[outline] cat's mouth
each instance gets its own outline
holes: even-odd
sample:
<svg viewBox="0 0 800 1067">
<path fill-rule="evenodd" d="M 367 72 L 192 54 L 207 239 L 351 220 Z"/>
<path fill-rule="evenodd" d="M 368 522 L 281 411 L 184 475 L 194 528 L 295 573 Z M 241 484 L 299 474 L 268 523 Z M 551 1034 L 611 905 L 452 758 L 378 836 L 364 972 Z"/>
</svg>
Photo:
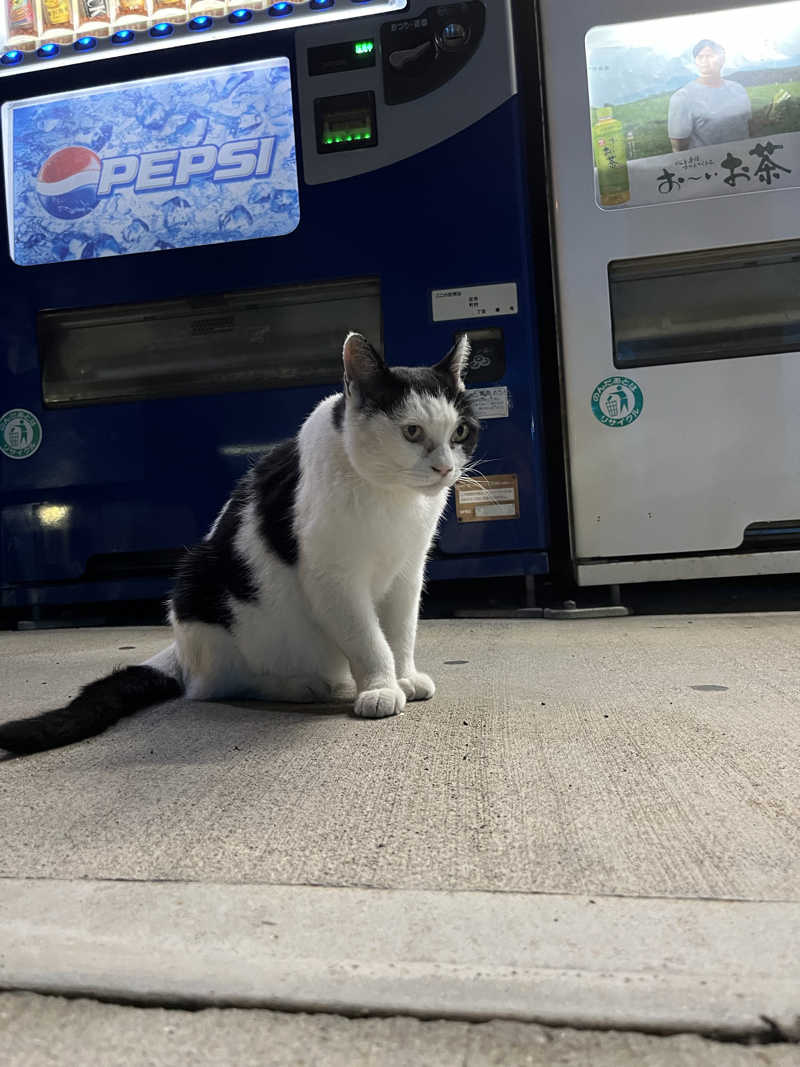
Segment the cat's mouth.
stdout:
<svg viewBox="0 0 800 1067">
<path fill-rule="evenodd" d="M 435 481 L 416 486 L 417 490 L 427 495 L 435 495 L 440 492 L 451 488 L 457 479 L 457 477 L 441 477 Z"/>
</svg>

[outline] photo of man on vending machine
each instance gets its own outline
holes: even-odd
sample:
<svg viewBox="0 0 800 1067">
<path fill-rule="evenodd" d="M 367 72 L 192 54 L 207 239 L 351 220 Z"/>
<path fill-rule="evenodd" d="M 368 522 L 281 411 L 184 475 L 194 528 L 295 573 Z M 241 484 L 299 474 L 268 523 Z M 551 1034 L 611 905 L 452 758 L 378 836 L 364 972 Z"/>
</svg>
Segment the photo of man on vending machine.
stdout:
<svg viewBox="0 0 800 1067">
<path fill-rule="evenodd" d="M 752 107 L 747 90 L 739 82 L 723 78 L 721 73 L 725 62 L 725 50 L 721 45 L 711 39 L 702 39 L 693 47 L 692 54 L 698 72 L 697 77 L 673 94 L 670 99 L 668 117 L 668 135 L 674 152 L 698 147 L 742 140 L 750 136 L 750 123 Z"/>
</svg>

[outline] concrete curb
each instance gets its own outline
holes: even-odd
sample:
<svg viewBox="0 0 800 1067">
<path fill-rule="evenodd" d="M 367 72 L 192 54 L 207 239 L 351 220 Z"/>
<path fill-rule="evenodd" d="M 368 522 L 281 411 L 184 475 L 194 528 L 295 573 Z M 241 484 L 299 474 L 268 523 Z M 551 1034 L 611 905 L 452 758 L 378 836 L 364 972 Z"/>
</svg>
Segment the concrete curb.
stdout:
<svg viewBox="0 0 800 1067">
<path fill-rule="evenodd" d="M 81 881 L 0 880 L 0 987 L 145 1003 L 252 1007 L 358 1015 L 394 1014 L 474 1020 L 501 1018 L 573 1027 L 741 1034 L 765 1032 L 765 1015 L 791 1034 L 800 1013 L 800 903 L 620 898 L 473 892 L 443 892 L 209 883 Z"/>
</svg>

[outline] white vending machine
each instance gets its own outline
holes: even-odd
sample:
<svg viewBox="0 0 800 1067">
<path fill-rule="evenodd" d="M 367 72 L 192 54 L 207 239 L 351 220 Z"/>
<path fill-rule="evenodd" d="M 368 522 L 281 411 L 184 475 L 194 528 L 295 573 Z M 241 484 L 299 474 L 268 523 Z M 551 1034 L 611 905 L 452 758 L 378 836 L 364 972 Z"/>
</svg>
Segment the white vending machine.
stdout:
<svg viewBox="0 0 800 1067">
<path fill-rule="evenodd" d="M 550 169 L 572 553 L 579 585 L 800 571 L 800 2 L 727 4 L 714 0 L 538 0 Z"/>
</svg>

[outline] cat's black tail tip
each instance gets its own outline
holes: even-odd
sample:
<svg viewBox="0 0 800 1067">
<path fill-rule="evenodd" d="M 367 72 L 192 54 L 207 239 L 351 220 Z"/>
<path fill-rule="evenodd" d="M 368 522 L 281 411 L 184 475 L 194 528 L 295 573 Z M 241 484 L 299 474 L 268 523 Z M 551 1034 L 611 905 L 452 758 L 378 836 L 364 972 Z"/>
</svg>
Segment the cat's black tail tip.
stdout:
<svg viewBox="0 0 800 1067">
<path fill-rule="evenodd" d="M 26 719 L 17 720 L 0 725 L 0 749 L 15 755 L 27 755 L 71 744 L 99 734 L 122 718 L 152 705 L 176 698 L 182 694 L 182 688 L 176 680 L 151 667 L 135 666 L 121 669 L 84 687 L 67 706 Z"/>
</svg>

